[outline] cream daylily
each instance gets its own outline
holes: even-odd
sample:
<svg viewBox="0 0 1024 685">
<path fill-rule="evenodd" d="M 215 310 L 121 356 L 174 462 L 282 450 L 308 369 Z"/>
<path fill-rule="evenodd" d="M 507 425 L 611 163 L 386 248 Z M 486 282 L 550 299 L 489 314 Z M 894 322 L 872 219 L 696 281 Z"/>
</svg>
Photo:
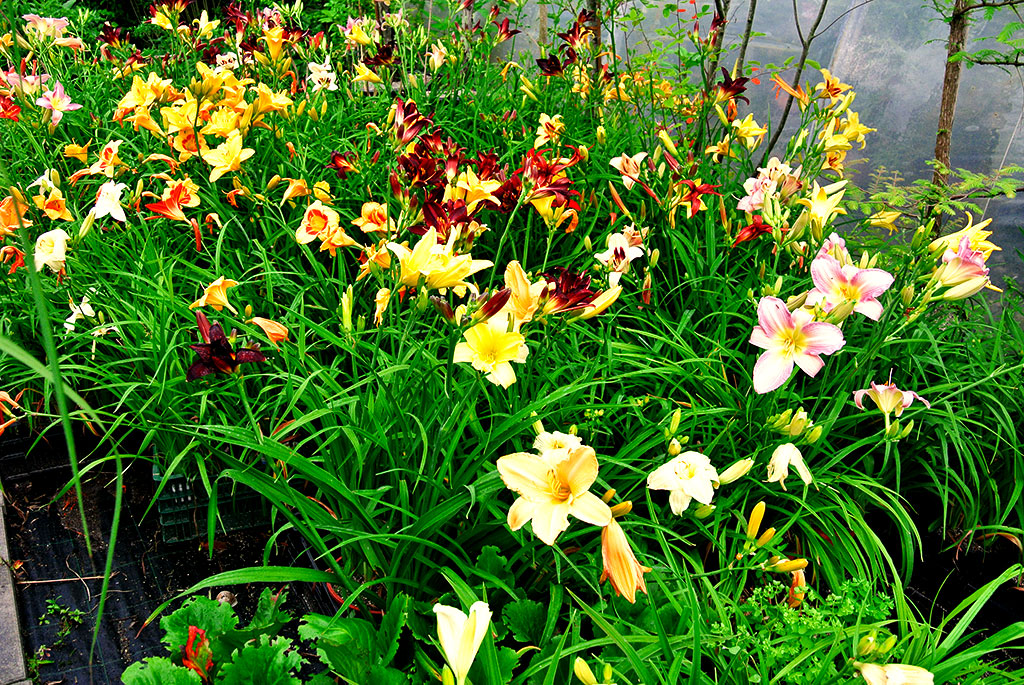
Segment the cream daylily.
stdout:
<svg viewBox="0 0 1024 685">
<path fill-rule="evenodd" d="M 542 431 L 538 435 L 533 444 L 534 449 L 538 451 L 540 455 L 552 463 L 556 463 L 568 457 L 572 450 L 583 446 L 581 439 L 576 435 L 559 432 Z"/>
<path fill-rule="evenodd" d="M 866 685 L 934 685 L 934 674 L 921 667 L 903 664 L 888 664 L 884 666 L 876 664 L 854 662 L 854 667 L 858 669 Z"/>
<path fill-rule="evenodd" d="M 609 506 L 589 490 L 597 477 L 599 467 L 595 452 L 590 446 L 580 446 L 570 451 L 568 456 L 555 462 L 543 456 L 526 453 L 514 453 L 497 459 L 497 468 L 505 484 L 520 495 L 508 511 L 508 524 L 512 530 L 519 530 L 527 521 L 532 521 L 534 534 L 545 544 L 553 545 L 559 534 L 568 528 L 568 514 L 588 523 L 604 527 L 612 521 L 612 515 Z"/>
<path fill-rule="evenodd" d="M 631 245 L 629 240 L 624 233 L 613 233 L 607 237 L 607 251 L 596 254 L 595 258 L 609 270 L 608 280 L 611 287 L 617 286 L 622 275 L 629 271 L 631 262 L 645 254 L 644 249 L 639 246 Z"/>
<path fill-rule="evenodd" d="M 108 181 L 101 186 L 96 195 L 96 203 L 92 212 L 94 219 L 99 219 L 109 215 L 112 218 L 123 223 L 126 222 L 126 216 L 120 202 L 121 193 L 128 186 L 123 183 L 116 183 L 113 181 Z"/>
<path fill-rule="evenodd" d="M 667 463 L 662 465 L 648 476 L 647 487 L 651 490 L 670 490 L 670 506 L 673 514 L 679 515 L 688 508 L 692 499 L 704 505 L 709 505 L 714 495 L 714 484 L 718 481 L 719 475 L 707 456 L 695 451 L 687 451 L 677 456 Z"/>
<path fill-rule="evenodd" d="M 65 320 L 64 327 L 69 333 L 74 331 L 77 322 L 85 318 L 91 318 L 95 317 L 95 312 L 89 302 L 89 296 L 83 296 L 80 305 L 75 305 L 73 301 L 69 299 L 69 306 L 72 312 L 70 316 Z"/>
<path fill-rule="evenodd" d="M 470 669 L 481 645 L 489 630 L 492 613 L 485 602 L 476 601 L 472 605 L 468 616 L 459 609 L 438 603 L 432 608 L 438 619 L 438 637 L 441 650 L 455 678 L 456 685 L 464 685 Z"/>
<path fill-rule="evenodd" d="M 786 488 L 784 481 L 788 477 L 789 467 L 793 467 L 806 485 L 810 485 L 814 480 L 806 464 L 799 449 L 793 443 L 787 443 L 776 447 L 769 461 L 767 483 L 778 482 L 785 492 Z"/>
<path fill-rule="evenodd" d="M 648 152 L 640 152 L 633 156 L 629 156 L 624 153 L 620 156 L 610 160 L 610 165 L 619 171 L 622 176 L 623 183 L 627 190 L 632 188 L 635 182 L 639 181 L 639 175 L 641 171 L 641 163 L 647 156 Z"/>
<path fill-rule="evenodd" d="M 52 271 L 57 272 L 64 268 L 66 256 L 67 242 L 70 237 L 68 233 L 62 229 L 55 229 L 39 235 L 36 242 L 34 256 L 36 272 L 42 270 L 44 266 L 48 266 Z"/>
</svg>

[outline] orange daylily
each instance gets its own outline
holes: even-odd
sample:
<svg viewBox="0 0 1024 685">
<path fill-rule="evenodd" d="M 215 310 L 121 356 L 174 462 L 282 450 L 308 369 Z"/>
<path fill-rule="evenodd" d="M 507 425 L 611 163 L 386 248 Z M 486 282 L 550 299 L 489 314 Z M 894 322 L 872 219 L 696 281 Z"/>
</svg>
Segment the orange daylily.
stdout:
<svg viewBox="0 0 1024 685">
<path fill-rule="evenodd" d="M 250 321 L 262 329 L 272 344 L 276 346 L 278 342 L 287 340 L 289 332 L 288 328 L 278 322 L 261 317 L 253 317 Z"/>
<path fill-rule="evenodd" d="M 238 285 L 238 282 L 224 277 L 220 277 L 205 288 L 204 293 L 199 299 L 189 305 L 189 309 L 193 309 L 199 307 L 209 305 L 219 312 L 225 307 L 233 313 L 237 314 L 237 310 L 228 302 L 226 292 L 227 289 Z"/>
</svg>

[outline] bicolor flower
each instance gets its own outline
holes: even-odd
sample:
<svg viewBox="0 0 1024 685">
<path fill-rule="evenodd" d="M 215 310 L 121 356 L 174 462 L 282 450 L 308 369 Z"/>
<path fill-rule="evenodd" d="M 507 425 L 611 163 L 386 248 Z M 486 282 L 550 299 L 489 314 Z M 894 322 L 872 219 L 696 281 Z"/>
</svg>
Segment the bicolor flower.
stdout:
<svg viewBox="0 0 1024 685">
<path fill-rule="evenodd" d="M 813 482 L 813 478 L 805 462 L 799 449 L 793 443 L 786 443 L 774 449 L 767 468 L 767 483 L 777 482 L 786 490 L 784 481 L 788 476 L 790 466 L 794 468 L 805 484 L 809 485 Z"/>
<path fill-rule="evenodd" d="M 641 163 L 647 156 L 648 152 L 640 152 L 633 156 L 629 156 L 624 153 L 620 156 L 610 160 L 610 164 L 622 174 L 622 181 L 628 191 L 638 181 L 641 170 Z"/>
<path fill-rule="evenodd" d="M 971 250 L 980 251 L 986 261 L 992 252 L 1002 248 L 987 240 L 993 231 L 983 230 L 991 224 L 992 219 L 987 219 L 975 225 L 973 221 L 973 216 L 968 212 L 968 222 L 967 226 L 956 232 L 932 241 L 929 245 L 930 252 L 947 251 L 957 251 L 960 247 L 962 239 L 966 237 Z"/>
<path fill-rule="evenodd" d="M 857 408 L 864 409 L 863 400 L 865 396 L 871 399 L 875 404 L 887 417 L 892 413 L 898 418 L 908 406 L 916 399 L 920 401 L 929 409 L 931 404 L 924 398 L 919 396 L 916 392 L 898 389 L 896 385 L 892 383 L 890 374 L 889 382 L 885 384 L 877 384 L 872 381 L 870 388 L 858 390 L 852 394 Z"/>
<path fill-rule="evenodd" d="M 589 490 L 597 477 L 599 467 L 595 451 L 590 446 L 581 446 L 570 451 L 568 456 L 555 462 L 542 456 L 526 453 L 514 453 L 497 459 L 497 468 L 506 486 L 521 495 L 508 511 L 508 524 L 512 530 L 519 530 L 527 521 L 532 521 L 534 534 L 545 544 L 553 545 L 559 534 L 568 528 L 570 515 L 591 524 L 604 527 L 612 521 L 612 514 L 609 506 Z"/>
<path fill-rule="evenodd" d="M 709 505 L 714 495 L 714 484 L 718 481 L 719 475 L 707 456 L 695 451 L 687 451 L 675 457 L 667 463 L 662 465 L 648 476 L 647 487 L 653 490 L 670 490 L 670 506 L 673 514 L 679 515 L 687 509 L 692 499 L 704 505 Z"/>
<path fill-rule="evenodd" d="M 328 235 L 339 225 L 340 217 L 336 211 L 324 205 L 318 200 L 310 204 L 304 213 L 300 226 L 296 232 L 296 241 L 301 244 L 308 244 L 321 235 Z"/>
<path fill-rule="evenodd" d="M 812 306 L 822 302 L 826 312 L 845 302 L 855 302 L 853 310 L 875 321 L 880 318 L 883 308 L 876 298 L 885 292 L 894 283 L 894 277 L 884 270 L 875 268 L 861 269 L 852 265 L 842 265 L 831 256 L 825 255 L 814 259 L 811 264 L 811 275 L 815 288 L 809 291 L 806 303 Z"/>
<path fill-rule="evenodd" d="M 443 656 L 451 669 L 457 685 L 464 685 L 478 651 L 489 630 L 492 612 L 486 603 L 478 601 L 472 605 L 468 616 L 459 609 L 438 603 L 434 605 L 433 610 L 437 617 L 438 625 L 438 638 Z"/>
<path fill-rule="evenodd" d="M 637 559 L 623 530 L 617 521 L 613 518 L 608 525 L 603 528 L 601 533 L 603 569 L 599 582 L 603 583 L 606 579 L 610 580 L 616 595 L 624 596 L 627 601 L 634 604 L 637 590 L 647 595 L 644 573 L 651 572 L 652 568 L 641 565 Z"/>
<path fill-rule="evenodd" d="M 54 89 L 45 91 L 36 101 L 36 105 L 52 111 L 52 123 L 57 124 L 61 121 L 64 112 L 76 110 L 82 108 L 81 104 L 73 103 L 70 97 L 66 95 L 63 85 L 59 82 L 55 82 Z"/>
<path fill-rule="evenodd" d="M 837 326 L 823 322 L 814 322 L 811 314 L 800 308 L 791 314 L 783 301 L 775 297 L 763 297 L 758 304 L 758 325 L 753 330 L 749 342 L 766 350 L 757 360 L 753 373 L 754 391 L 761 394 L 777 389 L 790 377 L 795 364 L 811 377 L 815 376 L 824 365 L 821 354 L 831 354 L 842 348 L 845 342 L 842 332 Z"/>
<path fill-rule="evenodd" d="M 611 271 L 608 278 L 610 287 L 615 287 L 623 274 L 629 271 L 630 262 L 644 255 L 644 248 L 636 246 L 631 246 L 627 237 L 622 233 L 615 233 L 608 236 L 607 241 L 607 251 L 596 254 L 595 258 Z"/>
</svg>

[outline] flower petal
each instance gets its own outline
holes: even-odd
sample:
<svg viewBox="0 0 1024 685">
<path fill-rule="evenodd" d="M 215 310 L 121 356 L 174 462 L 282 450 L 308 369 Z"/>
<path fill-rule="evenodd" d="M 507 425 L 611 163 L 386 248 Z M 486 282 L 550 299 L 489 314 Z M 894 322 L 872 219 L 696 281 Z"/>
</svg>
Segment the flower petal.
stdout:
<svg viewBox="0 0 1024 685">
<path fill-rule="evenodd" d="M 873 299 L 884 293 L 894 283 L 894 276 L 884 270 L 875 268 L 858 270 L 857 274 L 852 277 L 851 284 L 858 289 L 863 299 Z"/>
<path fill-rule="evenodd" d="M 854 306 L 854 311 L 857 312 L 874 321 L 878 320 L 883 312 L 883 306 L 875 299 L 863 299 Z"/>
<path fill-rule="evenodd" d="M 557 469 L 559 480 L 568 486 L 572 495 L 578 497 L 583 493 L 587 492 L 596 479 L 598 472 L 598 463 L 594 449 L 584 445 L 570 450 L 568 459 L 559 462 Z"/>
<path fill-rule="evenodd" d="M 525 497 L 518 497 L 510 508 L 507 517 L 507 522 L 511 530 L 515 531 L 520 529 L 526 522 L 532 519 L 535 509 L 535 504 L 530 500 Z"/>
<path fill-rule="evenodd" d="M 570 507 L 570 513 L 577 518 L 587 523 L 603 527 L 607 525 L 611 522 L 612 518 L 611 510 L 607 504 L 594 494 L 590 492 L 586 492 L 574 499 Z"/>
<path fill-rule="evenodd" d="M 817 354 L 798 354 L 794 359 L 795 363 L 809 376 L 814 377 L 821 369 L 824 365 L 823 361 Z"/>
<path fill-rule="evenodd" d="M 515 453 L 501 457 L 497 461 L 497 468 L 503 480 L 508 488 L 533 500 L 546 500 L 551 498 L 553 494 L 551 490 L 552 470 L 539 456 L 527 453 Z"/>
<path fill-rule="evenodd" d="M 831 354 L 839 350 L 846 344 L 842 331 L 835 325 L 823 322 L 812 322 L 803 327 L 802 331 L 806 338 L 806 343 L 804 349 L 806 353 L 814 355 L 823 354 Z"/>
<path fill-rule="evenodd" d="M 793 359 L 778 350 L 768 350 L 758 358 L 753 371 L 753 382 L 755 393 L 763 394 L 774 390 L 784 384 L 791 374 L 793 369 Z"/>
<path fill-rule="evenodd" d="M 819 256 L 812 260 L 810 268 L 813 283 L 820 292 L 827 293 L 835 290 L 835 286 L 847 280 L 844 275 L 840 263 L 835 258 L 827 254 Z"/>
<path fill-rule="evenodd" d="M 568 520 L 569 506 L 568 502 L 560 502 L 554 504 L 542 503 L 536 504 L 532 521 L 534 534 L 545 544 L 553 545 L 558 535 L 566 529 L 569 524 Z"/>
<path fill-rule="evenodd" d="M 757 307 L 758 322 L 763 332 L 770 338 L 775 338 L 780 331 L 789 330 L 794 327 L 793 317 L 784 303 L 781 299 L 769 296 L 761 298 Z"/>
</svg>

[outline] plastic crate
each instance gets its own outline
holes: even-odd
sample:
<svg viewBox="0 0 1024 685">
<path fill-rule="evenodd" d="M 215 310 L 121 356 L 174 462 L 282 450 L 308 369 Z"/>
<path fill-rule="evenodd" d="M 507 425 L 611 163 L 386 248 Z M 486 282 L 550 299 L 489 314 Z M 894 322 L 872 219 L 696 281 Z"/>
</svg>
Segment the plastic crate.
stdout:
<svg viewBox="0 0 1024 685">
<path fill-rule="evenodd" d="M 26 422 L 20 421 L 8 427 L 0 438 L 0 479 L 10 482 L 26 479 L 35 475 L 64 471 L 71 467 L 61 432 L 50 434 L 59 437 L 59 442 L 43 440 L 33 448 L 36 436 L 32 433 Z"/>
<path fill-rule="evenodd" d="M 165 542 L 176 543 L 206 538 L 209 498 L 201 482 L 191 480 L 180 474 L 173 474 L 167 481 L 157 500 L 157 510 L 162 536 Z M 228 533 L 269 525 L 269 508 L 265 501 L 257 492 L 241 484 L 235 484 L 234 489 L 218 487 L 218 518 L 216 525 L 216 533 Z M 154 466 L 153 481 L 158 484 L 165 479 Z"/>
</svg>

